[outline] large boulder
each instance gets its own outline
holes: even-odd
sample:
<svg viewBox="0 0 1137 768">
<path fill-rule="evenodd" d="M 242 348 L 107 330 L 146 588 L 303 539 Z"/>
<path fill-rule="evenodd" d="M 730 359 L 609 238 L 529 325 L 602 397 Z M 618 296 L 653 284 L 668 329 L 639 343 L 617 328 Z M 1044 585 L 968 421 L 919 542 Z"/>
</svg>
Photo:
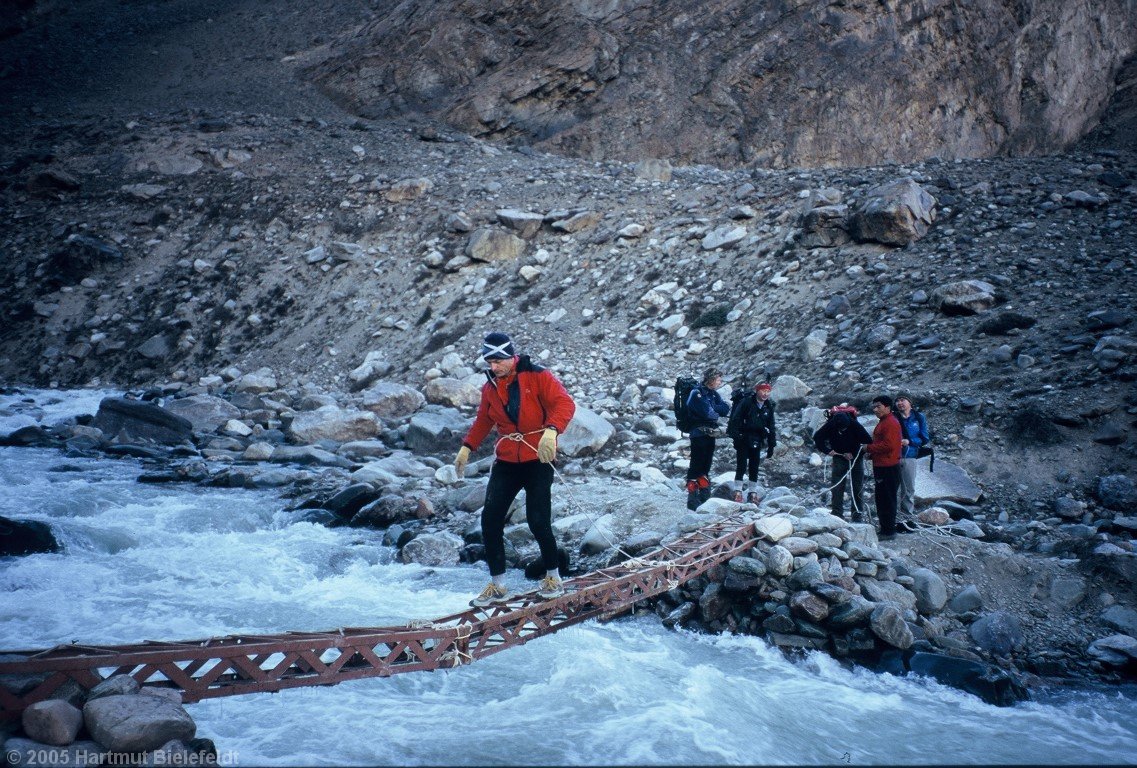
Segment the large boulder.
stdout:
<svg viewBox="0 0 1137 768">
<path fill-rule="evenodd" d="M 997 289 L 991 284 L 980 280 L 972 279 L 943 284 L 934 289 L 929 300 L 932 306 L 947 315 L 973 315 L 990 308 L 998 302 Z"/>
<path fill-rule="evenodd" d="M 789 410 L 803 407 L 805 403 L 805 398 L 813 389 L 803 381 L 791 375 L 780 375 L 773 381 L 770 397 L 777 405 L 780 411 Z"/>
<path fill-rule="evenodd" d="M 362 408 L 382 418 L 397 419 L 409 416 L 422 407 L 425 401 L 424 395 L 413 388 L 406 385 L 387 381 L 378 381 L 360 394 L 360 403 Z"/>
<path fill-rule="evenodd" d="M 447 532 L 426 533 L 416 537 L 406 544 L 400 552 L 400 559 L 405 563 L 416 563 L 429 566 L 451 566 L 459 564 L 461 551 L 464 545 L 463 540 L 454 534 Z"/>
<path fill-rule="evenodd" d="M 93 425 L 111 440 L 118 443 L 154 443 L 164 445 L 177 445 L 191 441 L 194 428 L 192 422 L 153 403 L 123 398 L 105 398 L 100 403 Z"/>
<path fill-rule="evenodd" d="M 982 649 L 1001 656 L 1005 656 L 1022 645 L 1024 638 L 1019 621 L 1014 615 L 1001 611 L 994 611 L 981 617 L 970 626 L 969 633 L 972 638 Z"/>
<path fill-rule="evenodd" d="M 165 410 L 188 420 L 196 433 L 214 433 L 231 419 L 239 419 L 242 415 L 241 410 L 224 399 L 206 394 L 198 394 L 165 402 Z"/>
<path fill-rule="evenodd" d="M 578 406 L 568 427 L 558 439 L 558 450 L 570 457 L 585 456 L 599 452 L 615 432 L 615 428 L 605 419 L 590 409 Z"/>
<path fill-rule="evenodd" d="M 331 440 L 339 443 L 366 439 L 377 436 L 381 430 L 381 423 L 372 412 L 341 408 L 337 406 L 325 406 L 313 411 L 297 413 L 289 427 L 289 433 L 292 440 L 297 443 L 308 444 L 324 440 Z"/>
<path fill-rule="evenodd" d="M 945 582 L 937 573 L 926 568 L 919 568 L 912 572 L 913 583 L 912 590 L 916 597 L 916 607 L 922 614 L 935 614 L 942 610 L 947 602 L 947 590 Z"/>
<path fill-rule="evenodd" d="M 445 377 L 439 377 L 428 382 L 425 386 L 423 392 L 427 402 L 434 404 L 455 408 L 465 406 L 476 406 L 480 403 L 481 391 L 475 376 L 465 379 Z"/>
<path fill-rule="evenodd" d="M 802 218 L 799 242 L 805 248 L 822 247 L 833 247 L 847 244 L 852 240 L 847 228 L 849 213 L 848 205 L 839 204 L 813 207 Z"/>
<path fill-rule="evenodd" d="M 1127 475 L 1118 474 L 1098 477 L 1095 487 L 1095 494 L 1103 506 L 1116 511 L 1127 512 L 1137 511 L 1137 487 Z"/>
<path fill-rule="evenodd" d="M 989 664 L 940 654 L 916 652 L 907 660 L 907 667 L 911 673 L 932 678 L 941 683 L 978 696 L 986 702 L 998 706 L 1009 706 L 1017 702 L 1029 699 L 1029 694 L 1019 681 L 1004 670 Z"/>
<path fill-rule="evenodd" d="M 26 735 L 33 740 L 46 744 L 60 746 L 71 744 L 75 739 L 83 723 L 83 716 L 81 711 L 71 704 L 60 699 L 50 699 L 34 703 L 26 708 L 22 714 L 22 724 Z"/>
<path fill-rule="evenodd" d="M 905 245 L 925 235 L 935 218 L 934 211 L 936 200 L 910 177 L 881 185 L 868 191 L 864 200 L 855 210 L 850 220 L 850 229 L 854 238 L 860 241 L 873 241 L 891 245 Z"/>
<path fill-rule="evenodd" d="M 40 521 L 17 521 L 4 517 L 0 518 L 0 556 L 7 556 L 57 552 L 61 549 L 48 524 Z"/>
<path fill-rule="evenodd" d="M 416 453 L 424 454 L 455 453 L 473 421 L 454 409 L 439 408 L 434 410 L 424 410 L 415 414 L 409 422 L 404 439 L 408 448 Z"/>
<path fill-rule="evenodd" d="M 902 650 L 910 647 L 914 641 L 913 634 L 904 619 L 900 608 L 890 603 L 882 603 L 875 607 L 869 617 L 869 626 L 873 633 L 886 643 Z"/>
<path fill-rule="evenodd" d="M 950 501 L 965 504 L 975 504 L 982 498 L 983 490 L 974 483 L 963 469 L 942 459 L 936 461 L 934 472 L 928 472 L 929 458 L 917 459 L 917 472 L 915 488 L 915 499 L 919 505 L 934 504 L 943 501 Z"/>
<path fill-rule="evenodd" d="M 143 695 L 111 695 L 89 702 L 84 706 L 83 714 L 86 727 L 95 741 L 112 752 L 134 753 L 154 750 L 174 739 L 183 741 L 194 738 L 197 726 L 182 706 L 162 697 Z"/>
</svg>

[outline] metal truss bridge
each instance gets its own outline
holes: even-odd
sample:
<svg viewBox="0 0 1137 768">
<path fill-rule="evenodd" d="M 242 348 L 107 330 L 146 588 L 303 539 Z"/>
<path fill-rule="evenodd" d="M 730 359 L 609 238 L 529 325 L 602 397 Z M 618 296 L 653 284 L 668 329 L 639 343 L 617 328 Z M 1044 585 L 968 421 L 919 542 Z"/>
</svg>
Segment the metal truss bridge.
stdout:
<svg viewBox="0 0 1137 768">
<path fill-rule="evenodd" d="M 592 618 L 608 619 L 630 610 L 636 602 L 661 594 L 752 548 L 757 541 L 754 524 L 733 516 L 697 530 L 650 553 L 565 581 L 566 594 L 553 600 L 540 599 L 535 592 L 521 594 L 506 603 L 400 626 L 340 629 L 322 632 L 291 632 L 267 635 L 238 635 L 194 641 L 149 641 L 132 645 L 102 646 L 70 644 L 44 650 L 0 651 L 0 676 L 7 676 L 0 687 L 0 720 L 16 719 L 27 706 L 50 697 L 71 681 L 88 690 L 112 675 L 129 675 L 143 685 L 179 689 L 186 703 L 211 698 L 308 686 L 333 685 L 346 681 L 460 666 Z"/>
</svg>

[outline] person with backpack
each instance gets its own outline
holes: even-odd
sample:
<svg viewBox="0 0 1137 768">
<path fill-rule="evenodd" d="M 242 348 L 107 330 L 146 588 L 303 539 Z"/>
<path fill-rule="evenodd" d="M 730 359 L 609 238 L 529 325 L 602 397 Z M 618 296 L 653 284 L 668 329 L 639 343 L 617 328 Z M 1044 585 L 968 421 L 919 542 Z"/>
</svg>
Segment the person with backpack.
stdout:
<svg viewBox="0 0 1137 768">
<path fill-rule="evenodd" d="M 720 416 L 729 416 L 730 409 L 716 389 L 722 385 L 722 372 L 712 366 L 704 372 L 701 383 L 692 389 L 685 399 L 686 423 L 690 436 L 691 455 L 686 486 L 688 494 L 687 508 L 693 510 L 710 497 L 709 476 L 713 461 L 716 439 L 719 433 L 718 420 Z"/>
<path fill-rule="evenodd" d="M 853 522 L 863 522 L 864 518 L 862 513 L 864 470 L 864 446 L 871 442 L 872 438 L 857 419 L 857 408 L 843 403 L 825 412 L 827 420 L 813 435 L 815 447 L 821 454 L 831 458 L 831 511 L 834 516 L 843 518 L 844 498 L 847 485 L 851 485 L 851 518 Z"/>
<path fill-rule="evenodd" d="M 751 484 L 756 483 L 762 447 L 766 445 L 766 459 L 771 458 L 776 444 L 774 412 L 774 402 L 769 399 L 772 387 L 768 382 L 760 382 L 751 390 L 741 389 L 732 395 L 732 405 L 727 427 L 727 435 L 733 439 L 736 456 L 735 481 L 741 481 L 745 475 Z"/>
<path fill-rule="evenodd" d="M 558 436 L 564 432 L 575 413 L 576 404 L 563 385 L 551 371 L 533 362 L 528 355 L 517 355 L 509 335 L 495 331 L 484 337 L 480 355 L 489 367 L 476 416 L 459 449 L 454 465 L 458 477 L 462 477 L 470 457 L 495 427 L 499 436 L 495 446 L 495 459 L 491 467 L 481 519 L 482 538 L 491 580 L 482 592 L 469 603 L 476 608 L 507 602 L 513 597 L 504 582 L 506 563 L 504 528 L 510 506 L 521 490 L 526 491 L 526 520 L 540 551 L 545 571 L 537 594 L 544 599 L 552 599 L 565 594 L 559 574 L 559 554 L 552 525 L 551 495 Z"/>
<path fill-rule="evenodd" d="M 917 470 L 917 459 L 925 453 L 931 440 L 926 418 L 923 414 L 913 409 L 910 397 L 904 393 L 895 399 L 896 414 L 902 430 L 898 513 L 900 520 L 897 526 L 903 530 L 914 530 L 914 524 L 911 520 L 915 515 L 915 485 Z"/>
</svg>

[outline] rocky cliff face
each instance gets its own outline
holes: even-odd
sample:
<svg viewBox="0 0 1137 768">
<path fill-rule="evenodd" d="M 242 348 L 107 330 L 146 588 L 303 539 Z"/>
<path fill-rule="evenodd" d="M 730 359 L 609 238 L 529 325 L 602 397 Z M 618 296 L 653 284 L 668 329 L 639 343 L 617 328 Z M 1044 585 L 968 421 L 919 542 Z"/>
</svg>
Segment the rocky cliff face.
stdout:
<svg viewBox="0 0 1137 768">
<path fill-rule="evenodd" d="M 1095 126 L 1115 87 L 1115 75 L 1137 46 L 1137 4 L 1124 0 L 1096 2 L 986 0 L 965 2 L 951 0 L 794 2 L 596 0 L 513 2 L 506 0 L 411 0 L 395 5 L 332 46 L 333 57 L 311 66 L 310 75 L 358 112 L 371 118 L 423 112 L 482 138 L 510 138 L 551 151 L 590 158 L 637 159 L 645 155 L 726 166 L 749 164 L 771 167 L 861 165 L 911 161 L 930 157 L 969 158 L 1046 152 L 1067 147 Z"/>
</svg>

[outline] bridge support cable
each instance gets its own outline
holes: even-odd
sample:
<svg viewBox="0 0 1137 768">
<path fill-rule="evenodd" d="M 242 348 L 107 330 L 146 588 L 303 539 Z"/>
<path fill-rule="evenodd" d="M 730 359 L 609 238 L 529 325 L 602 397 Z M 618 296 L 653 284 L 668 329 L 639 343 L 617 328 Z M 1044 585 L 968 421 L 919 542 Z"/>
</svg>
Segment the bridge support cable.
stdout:
<svg viewBox="0 0 1137 768">
<path fill-rule="evenodd" d="M 128 645 L 104 646 L 71 643 L 44 650 L 0 652 L 0 720 L 17 718 L 28 705 L 48 699 L 73 683 L 87 690 L 112 675 L 129 675 L 142 685 L 179 689 L 187 703 L 217 697 L 317 685 L 332 685 L 351 680 L 456 667 L 593 618 L 610 618 L 630 610 L 639 600 L 659 595 L 752 548 L 756 542 L 754 524 L 732 516 L 670 542 L 651 553 L 568 580 L 565 595 L 548 601 L 538 597 L 535 591 L 522 594 L 504 603 L 431 620 L 415 620 L 404 626 L 349 628 L 320 632 L 289 632 L 265 635 L 237 635 L 194 641 L 149 641 Z"/>
</svg>

